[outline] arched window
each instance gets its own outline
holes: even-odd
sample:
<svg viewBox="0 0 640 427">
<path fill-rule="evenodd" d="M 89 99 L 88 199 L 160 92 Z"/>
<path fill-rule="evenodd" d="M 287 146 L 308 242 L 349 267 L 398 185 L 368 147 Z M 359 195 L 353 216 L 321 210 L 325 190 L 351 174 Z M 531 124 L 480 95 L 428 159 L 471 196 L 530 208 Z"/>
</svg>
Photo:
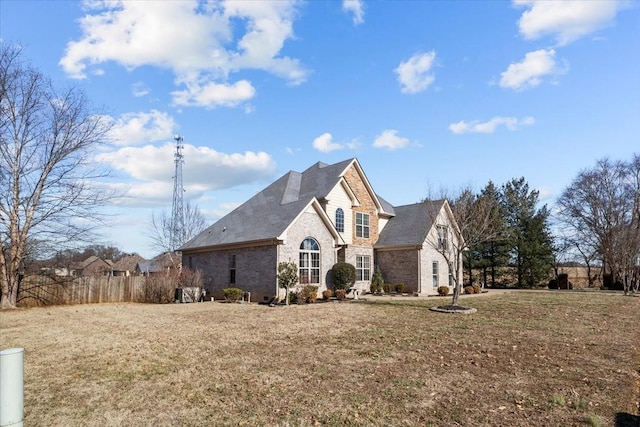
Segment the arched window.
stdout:
<svg viewBox="0 0 640 427">
<path fill-rule="evenodd" d="M 308 237 L 303 240 L 300 246 L 299 259 L 299 276 L 301 284 L 319 284 L 320 280 L 320 248 L 318 243 L 315 239 Z"/>
<path fill-rule="evenodd" d="M 339 208 L 337 208 L 335 215 L 335 225 L 338 232 L 344 232 L 344 213 L 343 209 Z"/>
</svg>

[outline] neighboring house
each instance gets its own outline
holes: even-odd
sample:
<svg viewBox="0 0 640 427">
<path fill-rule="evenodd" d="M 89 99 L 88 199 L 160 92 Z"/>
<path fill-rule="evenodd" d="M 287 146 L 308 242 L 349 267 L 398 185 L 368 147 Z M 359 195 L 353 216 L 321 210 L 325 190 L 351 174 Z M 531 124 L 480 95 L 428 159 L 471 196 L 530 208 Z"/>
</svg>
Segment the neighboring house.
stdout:
<svg viewBox="0 0 640 427">
<path fill-rule="evenodd" d="M 449 238 L 457 236 L 455 222 L 446 201 L 423 203 L 395 208 L 375 193 L 356 158 L 330 165 L 319 162 L 301 173 L 292 171 L 286 174 L 181 247 L 183 266 L 201 271 L 208 292 L 219 298 L 224 288 L 235 286 L 252 293 L 252 300 L 267 300 L 281 293 L 277 281 L 277 267 L 280 262 L 294 261 L 298 265 L 300 282 L 319 286 L 319 292 L 333 286 L 330 270 L 336 262 L 347 262 L 356 266 L 357 280 L 354 287 L 368 291 L 375 266 L 379 265 L 386 283 L 404 282 L 407 291 L 424 295 L 437 293 L 435 283 L 448 284 L 449 266 L 438 250 L 438 230 L 444 233 L 444 246 Z"/>
<path fill-rule="evenodd" d="M 71 276 L 107 276 L 111 275 L 113 263 L 111 260 L 103 260 L 96 256 L 91 256 L 82 262 L 72 264 L 71 269 Z"/>
<path fill-rule="evenodd" d="M 158 255 L 150 260 L 140 260 L 135 267 L 135 274 L 141 274 L 146 276 L 163 273 L 167 274 L 172 270 L 180 267 L 181 257 L 179 253 L 164 252 L 164 253 Z"/>
<path fill-rule="evenodd" d="M 134 254 L 127 255 L 113 264 L 113 276 L 123 276 L 128 277 L 136 274 L 136 267 L 140 263 L 146 261 L 143 257 L 139 255 L 134 253 Z"/>
</svg>

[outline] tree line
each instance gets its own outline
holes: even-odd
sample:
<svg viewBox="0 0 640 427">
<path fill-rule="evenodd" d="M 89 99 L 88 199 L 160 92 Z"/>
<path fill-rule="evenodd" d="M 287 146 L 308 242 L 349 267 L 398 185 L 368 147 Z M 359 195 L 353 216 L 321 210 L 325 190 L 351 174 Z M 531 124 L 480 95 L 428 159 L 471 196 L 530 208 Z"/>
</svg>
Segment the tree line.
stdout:
<svg viewBox="0 0 640 427">
<path fill-rule="evenodd" d="M 495 286 L 509 282 L 519 287 L 530 287 L 542 285 L 553 276 L 553 266 L 560 258 L 587 266 L 588 271 L 596 265 L 603 270 L 603 286 L 620 286 L 626 293 L 637 292 L 640 285 L 640 154 L 633 154 L 629 161 L 598 160 L 593 167 L 582 170 L 558 198 L 553 215 L 546 204 L 540 206 L 539 191 L 530 188 L 524 177 L 511 180 L 499 187 L 490 181 L 478 194 L 467 188 L 452 200 L 452 209 L 467 245 L 463 252 L 464 266 L 470 281 L 474 276 L 473 272 L 479 270 L 482 282 Z M 591 287 L 595 286 L 592 275 L 588 272 Z M 513 272 L 514 280 L 504 275 L 508 272 Z"/>
</svg>

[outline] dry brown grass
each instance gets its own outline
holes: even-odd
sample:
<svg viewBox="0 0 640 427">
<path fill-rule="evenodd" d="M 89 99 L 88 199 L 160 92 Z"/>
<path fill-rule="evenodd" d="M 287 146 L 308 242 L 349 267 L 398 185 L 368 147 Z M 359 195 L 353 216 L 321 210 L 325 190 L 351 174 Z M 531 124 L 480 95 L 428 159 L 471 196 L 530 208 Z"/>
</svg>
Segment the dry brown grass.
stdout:
<svg viewBox="0 0 640 427">
<path fill-rule="evenodd" d="M 24 309 L 0 313 L 0 348 L 25 347 L 25 426 L 131 426 L 272 425 L 279 426 L 334 425 L 436 426 L 467 425 L 533 426 L 613 425 L 617 412 L 637 414 L 637 396 L 634 391 L 640 366 L 640 299 L 600 293 L 518 292 L 494 296 L 462 297 L 462 303 L 479 309 L 475 315 L 452 315 L 430 312 L 427 307 L 444 303 L 441 298 L 400 298 L 373 303 L 339 302 L 277 308 L 255 305 L 211 303 L 176 305 L 106 304 Z"/>
</svg>

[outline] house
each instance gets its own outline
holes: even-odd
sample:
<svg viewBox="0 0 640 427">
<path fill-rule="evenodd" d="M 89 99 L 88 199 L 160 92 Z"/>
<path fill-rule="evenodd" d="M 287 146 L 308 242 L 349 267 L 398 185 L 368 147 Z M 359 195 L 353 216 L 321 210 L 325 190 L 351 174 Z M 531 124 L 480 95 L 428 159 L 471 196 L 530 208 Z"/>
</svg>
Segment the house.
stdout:
<svg viewBox="0 0 640 427">
<path fill-rule="evenodd" d="M 413 205 L 394 207 L 375 192 L 356 158 L 331 165 L 318 162 L 303 172 L 289 172 L 180 247 L 183 266 L 201 271 L 207 291 L 218 298 L 226 287 L 238 287 L 252 294 L 252 300 L 266 300 L 281 294 L 277 281 L 277 267 L 280 262 L 294 261 L 298 264 L 300 283 L 316 284 L 320 291 L 334 287 L 330 271 L 336 262 L 348 262 L 356 267 L 356 289 L 369 290 L 375 266 L 380 266 L 385 282 L 392 283 L 404 282 L 406 291 L 424 295 L 437 293 L 437 284 L 447 284 L 451 268 L 440 250 L 447 250 L 447 242 L 459 235 L 447 201 L 417 203 Z"/>
<path fill-rule="evenodd" d="M 125 256 L 113 264 L 112 271 L 113 276 L 123 276 L 128 277 L 136 274 L 136 267 L 140 263 L 145 261 L 143 257 L 135 253 Z"/>
<path fill-rule="evenodd" d="M 180 267 L 180 253 L 164 252 L 149 260 L 142 259 L 136 264 L 134 272 L 137 275 L 143 275 L 147 276 L 157 274 L 167 274 L 172 270 Z"/>
<path fill-rule="evenodd" d="M 95 255 L 89 257 L 83 261 L 78 263 L 73 263 L 71 266 L 70 272 L 72 276 L 107 276 L 111 275 L 113 264 L 112 260 L 104 260 Z"/>
</svg>

